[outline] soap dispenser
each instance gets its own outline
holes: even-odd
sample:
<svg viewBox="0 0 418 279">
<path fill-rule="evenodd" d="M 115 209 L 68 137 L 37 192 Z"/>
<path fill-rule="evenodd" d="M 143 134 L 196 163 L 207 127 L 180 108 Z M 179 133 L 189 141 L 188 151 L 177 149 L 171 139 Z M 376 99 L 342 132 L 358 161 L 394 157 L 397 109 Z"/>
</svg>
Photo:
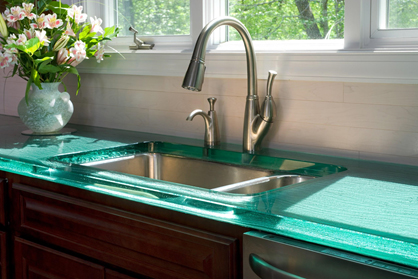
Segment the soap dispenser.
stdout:
<svg viewBox="0 0 418 279">
<path fill-rule="evenodd" d="M 185 120 L 192 121 L 195 116 L 199 115 L 203 117 L 205 124 L 205 130 L 204 143 L 206 147 L 212 147 L 216 146 L 220 144 L 220 140 L 219 129 L 216 111 L 215 112 L 214 106 L 217 99 L 213 97 L 207 99 L 209 103 L 210 110 L 206 113 L 199 109 L 193 111 Z"/>
</svg>

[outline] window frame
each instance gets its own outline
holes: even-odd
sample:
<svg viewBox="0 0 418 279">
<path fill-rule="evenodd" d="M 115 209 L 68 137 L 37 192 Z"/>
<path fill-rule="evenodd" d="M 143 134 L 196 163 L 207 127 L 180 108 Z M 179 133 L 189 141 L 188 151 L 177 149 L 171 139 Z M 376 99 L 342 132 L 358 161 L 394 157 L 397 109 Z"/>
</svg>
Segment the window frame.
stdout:
<svg viewBox="0 0 418 279">
<path fill-rule="evenodd" d="M 418 84 L 418 75 L 413 74 L 418 72 L 418 60 L 416 39 L 407 40 L 399 38 L 371 38 L 371 24 L 372 0 L 350 0 L 345 2 L 345 36 L 343 44 L 339 43 L 334 45 L 328 41 L 317 42 L 314 49 L 305 49 L 289 42 L 254 42 L 257 58 L 259 78 L 266 78 L 268 70 L 272 69 L 278 71 L 278 79 L 291 80 L 361 82 L 398 83 Z M 91 73 L 168 76 L 183 76 L 187 68 L 193 49 L 193 45 L 204 24 L 226 12 L 225 7 L 220 8 L 224 0 L 203 0 L 190 0 L 199 5 L 203 15 L 190 26 L 197 26 L 191 30 L 192 35 L 190 40 L 185 43 L 169 43 L 153 41 L 149 38 L 140 38 L 157 44 L 153 50 L 129 50 L 129 44 L 133 44 L 132 38 L 118 38 L 112 41 L 110 45 L 126 57 L 124 58 L 116 54 L 99 64 L 87 60 L 78 66 L 80 72 Z M 246 78 L 246 63 L 243 44 L 239 42 L 229 42 L 220 44 L 225 38 L 225 31 L 219 30 L 217 34 L 212 34 L 208 48 L 206 77 L 237 78 Z"/>
<path fill-rule="evenodd" d="M 380 16 L 387 0 L 355 0 L 351 1 L 347 1 L 345 5 L 345 45 L 344 50 L 393 50 L 397 51 L 410 50 L 414 50 L 418 49 L 418 30 L 392 29 L 384 29 L 380 28 L 382 19 Z"/>
</svg>

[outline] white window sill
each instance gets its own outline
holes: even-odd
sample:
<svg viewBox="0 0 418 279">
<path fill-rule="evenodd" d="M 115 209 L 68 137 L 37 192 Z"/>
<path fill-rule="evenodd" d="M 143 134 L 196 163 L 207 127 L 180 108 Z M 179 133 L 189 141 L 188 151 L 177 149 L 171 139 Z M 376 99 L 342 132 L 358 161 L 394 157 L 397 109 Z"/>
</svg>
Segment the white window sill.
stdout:
<svg viewBox="0 0 418 279">
<path fill-rule="evenodd" d="M 342 40 L 332 44 L 320 42 L 311 42 L 304 44 L 293 44 L 289 42 L 280 46 L 275 45 L 272 51 L 272 46 L 265 43 L 260 45 L 255 42 L 253 47 L 256 49 L 258 77 L 263 79 L 267 77 L 268 70 L 274 70 L 278 72 L 277 79 L 288 80 L 330 81 L 418 84 L 418 51 L 396 51 L 392 50 L 370 51 L 349 51 L 341 50 L 343 46 Z M 116 53 L 109 52 L 113 56 L 106 59 L 99 64 L 93 59 L 85 61 L 77 67 L 80 73 L 92 73 L 134 75 L 170 76 L 184 76 L 193 50 L 182 45 L 175 47 L 162 44 L 158 45 L 152 50 L 141 50 L 133 51 L 128 48 L 130 43 L 123 45 L 112 44 L 124 55 L 125 59 Z M 215 50 L 209 48 L 206 57 L 206 77 L 227 78 L 246 78 L 246 60 L 243 46 L 241 42 L 231 42 L 217 46 Z"/>
</svg>

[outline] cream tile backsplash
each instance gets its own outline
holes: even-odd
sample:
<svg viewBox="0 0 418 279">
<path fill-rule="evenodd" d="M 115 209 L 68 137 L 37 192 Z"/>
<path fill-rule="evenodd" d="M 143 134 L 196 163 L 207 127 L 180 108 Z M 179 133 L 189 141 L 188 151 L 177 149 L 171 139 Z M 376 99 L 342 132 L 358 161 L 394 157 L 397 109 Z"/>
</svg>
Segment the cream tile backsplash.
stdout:
<svg viewBox="0 0 418 279">
<path fill-rule="evenodd" d="M 273 91 L 278 110 L 277 122 L 264 141 L 265 146 L 315 153 L 348 157 L 418 165 L 418 85 L 349 83 L 345 82 L 320 82 L 275 80 Z M 75 108 L 72 123 L 130 130 L 165 134 L 203 139 L 204 123 L 198 116 L 191 122 L 185 120 L 189 113 L 195 109 L 208 110 L 207 98 L 211 96 L 218 98 L 215 107 L 218 113 L 222 141 L 240 144 L 242 139 L 242 127 L 247 84 L 245 79 L 224 79 L 206 78 L 202 92 L 197 93 L 181 89 L 182 77 L 129 76 L 96 74 L 82 74 L 82 86 L 79 95 L 75 96 L 75 87 L 68 86 Z M 25 82 L 19 78 L 1 79 L 0 114 L 17 115 L 17 104 L 23 96 Z M 259 80 L 260 99 L 264 97 L 266 81 Z M 75 78 L 67 79 L 66 85 L 75 82 Z"/>
</svg>

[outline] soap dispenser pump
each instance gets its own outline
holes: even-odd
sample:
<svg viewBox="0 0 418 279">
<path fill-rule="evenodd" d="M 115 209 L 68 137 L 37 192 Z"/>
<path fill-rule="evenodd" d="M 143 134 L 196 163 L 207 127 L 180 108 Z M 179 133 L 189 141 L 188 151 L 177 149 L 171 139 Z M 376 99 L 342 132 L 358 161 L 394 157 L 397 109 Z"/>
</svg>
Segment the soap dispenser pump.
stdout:
<svg viewBox="0 0 418 279">
<path fill-rule="evenodd" d="M 220 140 L 219 129 L 216 111 L 215 112 L 214 106 L 217 99 L 213 97 L 207 99 L 209 103 L 210 109 L 207 114 L 200 109 L 194 110 L 185 120 L 192 121 L 195 116 L 199 115 L 203 117 L 205 124 L 205 132 L 204 143 L 206 147 L 212 147 L 216 146 L 220 144 Z"/>
</svg>

